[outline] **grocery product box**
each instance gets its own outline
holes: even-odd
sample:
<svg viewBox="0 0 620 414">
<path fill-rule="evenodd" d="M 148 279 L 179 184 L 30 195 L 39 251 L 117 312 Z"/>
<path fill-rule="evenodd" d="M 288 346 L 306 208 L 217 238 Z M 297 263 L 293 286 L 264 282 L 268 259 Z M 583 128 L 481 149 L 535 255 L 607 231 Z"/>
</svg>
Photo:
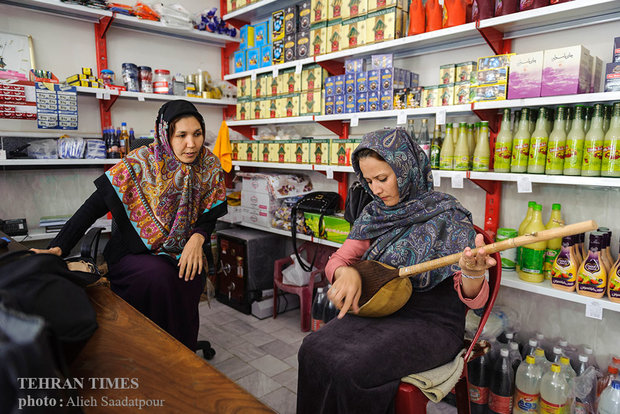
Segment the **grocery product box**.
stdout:
<svg viewBox="0 0 620 414">
<path fill-rule="evenodd" d="M 269 98 L 262 98 L 260 102 L 261 115 L 261 119 L 269 119 L 271 118 L 270 113 L 270 105 L 272 100 Z"/>
<path fill-rule="evenodd" d="M 378 91 L 369 91 L 368 94 L 367 107 L 368 111 L 366 112 L 372 112 L 379 111 L 380 109 L 380 92 Z"/>
<path fill-rule="evenodd" d="M 284 19 L 285 15 L 285 11 L 282 9 L 273 12 L 270 21 L 271 25 L 270 32 L 270 36 L 273 43 L 279 40 L 283 40 L 285 35 Z"/>
<path fill-rule="evenodd" d="M 440 80 L 440 84 L 451 84 L 455 82 L 456 67 L 455 64 L 446 64 L 440 66 L 440 74 L 439 78 Z"/>
<path fill-rule="evenodd" d="M 254 47 L 255 36 L 254 27 L 251 25 L 245 25 L 241 27 L 240 32 L 240 41 L 239 50 L 245 50 Z"/>
<path fill-rule="evenodd" d="M 596 93 L 601 91 L 601 82 L 603 74 L 603 60 L 596 56 L 592 56 L 592 69 L 591 82 L 590 93 Z"/>
<path fill-rule="evenodd" d="M 327 27 L 327 42 L 326 53 L 330 53 L 335 52 L 342 50 L 343 46 L 343 41 L 342 22 L 340 18 L 335 20 L 329 20 Z"/>
<path fill-rule="evenodd" d="M 345 62 L 345 73 L 356 73 L 356 74 L 364 71 L 364 59 L 362 58 L 354 58 L 352 59 L 346 59 Z"/>
<path fill-rule="evenodd" d="M 395 7 L 402 9 L 408 9 L 408 3 L 404 0 L 368 0 L 368 11 L 371 12 L 377 10 L 388 8 Z"/>
<path fill-rule="evenodd" d="M 539 97 L 541 92 L 541 88 L 543 65 L 544 51 L 513 55 L 510 59 L 508 94 L 508 99 L 514 99 L 534 97 Z"/>
<path fill-rule="evenodd" d="M 269 112 L 268 117 L 269 119 L 273 119 L 278 117 L 277 100 L 279 98 L 272 98 L 270 99 L 269 100 Z"/>
<path fill-rule="evenodd" d="M 311 7 L 310 20 L 311 24 L 322 22 L 326 22 L 328 18 L 329 0 L 311 0 Z"/>
<path fill-rule="evenodd" d="M 392 7 L 368 13 L 366 21 L 366 44 L 370 44 L 398 38 L 402 37 L 403 29 L 403 13 L 402 9 Z"/>
<path fill-rule="evenodd" d="M 297 59 L 296 54 L 296 35 L 294 34 L 292 35 L 285 35 L 284 42 L 284 62 L 288 62 L 293 61 Z"/>
<path fill-rule="evenodd" d="M 254 47 L 260 47 L 264 46 L 268 44 L 269 32 L 269 21 L 265 21 L 254 25 Z"/>
<path fill-rule="evenodd" d="M 295 35 L 296 43 L 296 59 L 304 59 L 308 57 L 310 52 L 309 48 L 310 48 L 310 30 L 303 30 L 305 31 L 300 31 Z"/>
<path fill-rule="evenodd" d="M 240 140 L 236 141 L 231 141 L 232 153 L 232 160 L 249 161 L 257 161 L 258 159 L 257 155 L 258 145 L 258 141 L 248 140 Z"/>
<path fill-rule="evenodd" d="M 366 42 L 366 15 L 350 18 L 342 21 L 342 36 L 344 40 L 344 44 L 342 45 L 342 49 L 354 48 L 358 46 L 363 46 Z"/>
<path fill-rule="evenodd" d="M 301 31 L 309 31 L 311 27 L 311 0 L 305 0 L 297 4 L 298 20 L 298 29 Z"/>
<path fill-rule="evenodd" d="M 310 163 L 320 165 L 325 165 L 329 164 L 330 158 L 330 149 L 331 139 L 311 139 L 310 142 Z"/>
<path fill-rule="evenodd" d="M 390 90 L 383 90 L 381 91 L 380 102 L 380 110 L 384 111 L 393 109 L 393 102 L 394 100 L 393 89 L 388 89 Z"/>
<path fill-rule="evenodd" d="M 330 164 L 332 165 L 351 166 L 351 156 L 353 152 L 357 147 L 361 141 L 361 139 L 331 139 L 330 156 Z"/>
<path fill-rule="evenodd" d="M 360 72 L 356 73 L 356 93 L 364 93 L 368 91 L 367 72 L 363 71 L 364 72 Z"/>
<path fill-rule="evenodd" d="M 541 96 L 550 96 L 570 94 L 586 93 L 590 90 L 591 62 L 591 57 L 588 49 L 580 45 L 575 46 L 546 50 L 544 52 L 544 58 L 542 79 Z"/>
<path fill-rule="evenodd" d="M 393 54 L 379 54 L 375 55 L 371 55 L 370 66 L 369 70 L 378 70 L 386 68 L 393 68 Z"/>
<path fill-rule="evenodd" d="M 309 163 L 310 153 L 310 145 L 308 139 L 300 139 L 296 140 L 291 140 L 290 143 L 291 149 L 289 152 L 290 159 L 286 162 L 300 164 L 305 164 Z"/>
<path fill-rule="evenodd" d="M 306 91 L 321 89 L 323 84 L 323 79 L 327 78 L 327 71 L 318 64 L 312 64 L 310 65 L 304 66 L 301 75 L 301 90 Z"/>
<path fill-rule="evenodd" d="M 246 70 L 246 51 L 244 50 L 239 50 L 239 51 L 233 53 L 233 61 L 234 71 L 235 73 L 242 72 Z"/>
<path fill-rule="evenodd" d="M 436 84 L 431 86 L 425 86 L 422 91 L 421 103 L 421 107 L 432 107 L 439 106 L 439 88 Z"/>
<path fill-rule="evenodd" d="M 471 91 L 471 84 L 469 80 L 465 81 L 457 82 L 454 85 L 454 104 L 456 105 L 465 104 L 469 104 L 471 101 L 470 97 Z"/>
<path fill-rule="evenodd" d="M 270 191 L 270 183 L 268 178 L 264 176 L 252 175 L 242 176 L 242 180 L 241 193 L 246 192 L 269 193 Z M 253 141 L 256 145 L 261 152 L 264 146 L 262 145 L 270 141 Z"/>
<path fill-rule="evenodd" d="M 345 77 L 344 93 L 349 94 L 355 94 L 356 90 L 356 74 L 354 73 L 347 73 L 346 72 Z"/>
<path fill-rule="evenodd" d="M 505 83 L 500 84 L 477 86 L 471 87 L 474 91 L 472 101 L 490 101 L 505 100 L 507 97 L 507 88 Z"/>
<path fill-rule="evenodd" d="M 334 113 L 334 97 L 333 95 L 331 96 L 325 96 L 324 103 L 324 114 L 327 115 L 333 115 Z"/>
<path fill-rule="evenodd" d="M 276 162 L 277 157 L 276 152 L 276 145 L 273 140 L 263 140 L 259 142 L 259 162 Z M 266 187 L 264 191 L 269 191 Z M 243 186 L 242 191 L 243 193 Z"/>
<path fill-rule="evenodd" d="M 241 207 L 241 221 L 244 222 L 251 223 L 258 226 L 269 227 L 271 226 L 271 214 L 267 211 L 258 210 L 254 210 L 247 208 Z"/>
<path fill-rule="evenodd" d="M 620 91 L 620 63 L 606 63 L 605 81 L 604 92 L 611 92 Z"/>
<path fill-rule="evenodd" d="M 312 91 L 305 91 L 300 94 L 300 99 L 299 103 L 300 107 L 299 111 L 301 116 L 310 115 L 321 115 L 321 108 L 323 107 L 322 100 L 322 90 L 314 90 Z"/>
<path fill-rule="evenodd" d="M 356 95 L 357 94 L 354 93 L 350 94 L 345 94 L 345 113 L 353 113 L 357 112 L 357 104 Z"/>
<path fill-rule="evenodd" d="M 266 82 L 266 77 L 263 75 L 258 75 L 252 83 L 251 96 L 253 99 L 260 98 L 264 97 L 266 92 L 267 87 Z"/>
<path fill-rule="evenodd" d="M 614 43 L 613 58 L 612 63 L 620 63 L 620 37 L 615 37 L 614 39 Z"/>
<path fill-rule="evenodd" d="M 311 45 L 310 52 L 310 56 L 316 56 L 321 55 L 326 53 L 327 41 L 327 21 L 322 21 L 324 22 L 319 22 L 312 25 L 310 31 L 310 41 Z"/>
<path fill-rule="evenodd" d="M 456 64 L 455 69 L 455 82 L 463 82 L 467 81 L 469 82 L 473 81 L 475 74 L 477 70 L 477 62 L 473 61 L 466 61 L 468 62 L 463 62 Z"/>
<path fill-rule="evenodd" d="M 345 0 L 341 10 L 341 16 L 343 19 L 347 19 L 366 15 L 367 11 L 368 4 L 368 0 Z"/>
<path fill-rule="evenodd" d="M 252 47 L 254 48 L 248 48 L 246 51 L 246 70 L 251 70 L 260 68 L 260 48 L 256 47 Z"/>
<path fill-rule="evenodd" d="M 288 95 L 281 100 L 282 109 L 280 111 L 281 114 L 284 114 L 280 117 L 294 117 L 299 116 L 299 94 L 291 94 L 293 95 Z"/>
<path fill-rule="evenodd" d="M 329 0 L 328 15 L 327 17 L 328 21 L 329 21 L 342 18 L 342 7 L 343 0 Z"/>
<path fill-rule="evenodd" d="M 484 57 L 479 58 L 477 62 L 477 70 L 483 70 L 509 66 L 510 62 L 510 57 L 515 53 L 506 54 L 496 55 Z"/>
<path fill-rule="evenodd" d="M 341 114 L 345 113 L 345 97 L 344 93 L 339 95 L 335 95 L 334 98 L 334 114 Z"/>
<path fill-rule="evenodd" d="M 398 110 L 407 108 L 406 104 L 407 102 L 407 91 L 409 90 L 402 88 L 398 89 L 395 89 L 393 93 L 394 97 L 393 104 L 393 109 L 397 109 Z"/>
<path fill-rule="evenodd" d="M 502 67 L 498 68 L 482 70 L 478 70 L 476 74 L 476 83 L 479 85 L 491 84 L 500 83 L 507 83 L 508 79 L 508 67 Z"/>
<path fill-rule="evenodd" d="M 249 102 L 247 101 L 243 101 L 239 98 L 237 101 L 236 108 L 236 120 L 249 120 Z"/>
<path fill-rule="evenodd" d="M 333 75 L 332 77 L 328 77 L 325 79 L 325 83 L 324 88 L 326 96 L 330 96 L 331 97 L 335 95 L 335 78 Z"/>
<path fill-rule="evenodd" d="M 282 40 L 274 40 L 272 47 L 272 64 L 279 64 L 284 63 L 284 39 L 280 39 Z"/>
<path fill-rule="evenodd" d="M 312 230 L 314 236 L 338 243 L 343 243 L 347 238 L 350 231 L 350 224 L 344 219 L 344 215 L 342 214 L 331 216 L 323 216 L 323 222 L 320 224 L 321 214 L 304 212 L 304 218 L 306 226 Z M 319 235 L 319 227 L 323 232 Z"/>
<path fill-rule="evenodd" d="M 261 52 L 260 65 L 261 68 L 271 66 L 272 64 L 272 44 L 267 44 L 269 45 L 265 45 L 260 48 Z"/>
<path fill-rule="evenodd" d="M 301 74 L 295 72 L 295 68 L 289 68 L 280 72 L 278 76 L 278 94 L 281 95 L 301 92 Z"/>
<path fill-rule="evenodd" d="M 388 90 L 393 90 L 394 88 L 394 68 L 386 68 L 380 70 L 380 89 L 381 91 Z"/>
<path fill-rule="evenodd" d="M 297 9 L 296 5 L 286 6 L 284 16 L 285 36 L 290 35 L 296 35 L 298 28 L 298 22 Z"/>
<path fill-rule="evenodd" d="M 278 90 L 279 80 L 279 75 L 275 77 L 272 76 L 272 73 L 268 73 L 265 77 L 265 83 L 267 91 L 266 91 L 265 95 L 268 96 L 277 96 L 279 92 Z"/>
<path fill-rule="evenodd" d="M 423 88 L 418 86 L 419 87 L 414 87 L 409 89 L 407 93 L 407 108 L 417 108 L 422 107 L 422 94 Z"/>
<path fill-rule="evenodd" d="M 241 193 L 241 207 L 256 210 L 260 210 L 264 211 L 269 212 L 273 204 L 276 200 L 272 198 L 269 192 L 256 192 L 252 191 L 242 190 Z"/>
<path fill-rule="evenodd" d="M 246 0 L 229 0 L 227 1 L 228 11 L 238 10 L 237 9 L 244 7 L 248 4 Z"/>
<path fill-rule="evenodd" d="M 334 95 L 338 95 L 346 93 L 345 92 L 345 75 L 338 75 L 334 77 Z"/>
<path fill-rule="evenodd" d="M 377 93 L 380 89 L 380 70 L 376 69 L 371 70 L 367 71 L 367 83 L 368 91 L 371 92 L 377 91 Z"/>
<path fill-rule="evenodd" d="M 356 112 L 367 112 L 368 108 L 368 93 L 366 92 L 360 92 L 356 94 L 356 102 L 357 100 Z"/>
<path fill-rule="evenodd" d="M 249 77 L 245 77 L 243 78 L 239 78 L 237 81 L 237 94 L 238 98 L 249 97 L 251 96 L 251 78 Z"/>
<path fill-rule="evenodd" d="M 448 106 L 454 104 L 454 84 L 439 84 L 437 92 L 438 97 L 437 106 Z"/>
<path fill-rule="evenodd" d="M 251 103 L 251 119 L 262 119 L 262 115 L 261 100 L 253 100 Z"/>
</svg>

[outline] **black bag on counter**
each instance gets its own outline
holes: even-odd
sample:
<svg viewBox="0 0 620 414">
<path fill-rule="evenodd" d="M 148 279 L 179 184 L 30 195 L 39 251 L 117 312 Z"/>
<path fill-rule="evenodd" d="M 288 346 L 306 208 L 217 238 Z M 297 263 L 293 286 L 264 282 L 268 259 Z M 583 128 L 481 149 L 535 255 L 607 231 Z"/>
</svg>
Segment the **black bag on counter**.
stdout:
<svg viewBox="0 0 620 414">
<path fill-rule="evenodd" d="M 344 219 L 352 225 L 357 218 L 368 203 L 373 200 L 372 196 L 363 186 L 359 181 L 355 181 L 348 190 L 345 204 Z"/>
</svg>

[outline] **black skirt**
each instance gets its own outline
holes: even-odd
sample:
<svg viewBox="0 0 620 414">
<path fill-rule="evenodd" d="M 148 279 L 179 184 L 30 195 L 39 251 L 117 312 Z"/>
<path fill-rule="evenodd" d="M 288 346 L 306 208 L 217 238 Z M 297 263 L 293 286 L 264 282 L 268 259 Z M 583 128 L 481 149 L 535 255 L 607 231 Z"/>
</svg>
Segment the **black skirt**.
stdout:
<svg viewBox="0 0 620 414">
<path fill-rule="evenodd" d="M 423 372 L 452 361 L 463 347 L 466 307 L 459 298 L 453 286 L 453 279 L 449 278 L 427 292 L 414 293 L 406 305 L 397 312 L 384 318 L 363 318 L 348 313 L 342 320 L 334 319 L 318 331 L 307 336 L 304 340 L 298 353 L 299 367 L 297 414 L 342 413 L 383 414 L 393 412 L 393 403 L 401 378 L 413 373 Z"/>
</svg>

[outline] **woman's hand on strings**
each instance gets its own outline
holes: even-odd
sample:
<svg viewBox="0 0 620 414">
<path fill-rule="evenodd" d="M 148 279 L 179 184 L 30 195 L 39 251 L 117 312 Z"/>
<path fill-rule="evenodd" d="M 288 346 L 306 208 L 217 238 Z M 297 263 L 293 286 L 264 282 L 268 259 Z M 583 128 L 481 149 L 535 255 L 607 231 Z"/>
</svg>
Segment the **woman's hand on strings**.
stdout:
<svg viewBox="0 0 620 414">
<path fill-rule="evenodd" d="M 198 233 L 194 233 L 189 239 L 184 247 L 178 264 L 179 270 L 179 278 L 184 278 L 186 281 L 193 280 L 196 275 L 201 273 L 203 269 L 203 265 L 204 261 L 203 256 L 203 246 L 205 237 Z"/>
<path fill-rule="evenodd" d="M 358 271 L 352 267 L 343 266 L 336 269 L 334 276 L 334 281 L 327 293 L 328 299 L 341 311 L 336 318 L 342 319 L 351 308 L 354 314 L 359 312 L 359 300 L 361 295 L 362 289 L 361 277 Z"/>
<path fill-rule="evenodd" d="M 495 266 L 497 264 L 495 259 L 489 256 L 485 250 L 479 247 L 484 246 L 484 240 L 482 234 L 477 234 L 475 240 L 475 247 L 480 248 L 475 255 L 470 247 L 466 247 L 463 252 L 459 261 L 459 265 L 463 273 L 475 277 L 482 276 L 488 268 Z"/>
</svg>

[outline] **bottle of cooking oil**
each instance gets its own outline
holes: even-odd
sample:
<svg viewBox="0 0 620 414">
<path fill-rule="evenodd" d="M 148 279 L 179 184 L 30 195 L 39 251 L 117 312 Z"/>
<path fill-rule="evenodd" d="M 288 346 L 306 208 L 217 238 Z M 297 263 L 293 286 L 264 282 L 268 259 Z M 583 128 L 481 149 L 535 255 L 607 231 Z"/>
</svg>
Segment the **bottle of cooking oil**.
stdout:
<svg viewBox="0 0 620 414">
<path fill-rule="evenodd" d="M 547 246 L 547 241 L 542 241 L 523 246 L 520 259 L 521 265 L 518 274 L 521 279 L 526 281 L 539 283 L 544 280 L 543 269 L 545 250 Z M 525 229 L 525 234 L 534 233 L 545 229 L 542 219 L 542 205 L 536 204 L 532 215 L 532 219 Z"/>
</svg>

